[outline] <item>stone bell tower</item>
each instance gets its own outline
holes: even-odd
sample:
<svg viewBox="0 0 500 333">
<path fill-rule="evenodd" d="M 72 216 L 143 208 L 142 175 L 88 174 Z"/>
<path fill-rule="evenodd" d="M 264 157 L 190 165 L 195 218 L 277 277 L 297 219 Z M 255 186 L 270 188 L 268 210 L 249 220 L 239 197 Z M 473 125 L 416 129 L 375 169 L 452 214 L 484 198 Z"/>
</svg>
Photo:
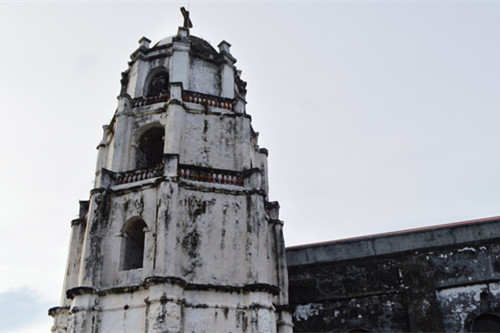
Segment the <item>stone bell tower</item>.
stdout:
<svg viewBox="0 0 500 333">
<path fill-rule="evenodd" d="M 48 310 L 55 320 L 52 332 L 292 332 L 291 316 L 287 310 L 288 296 L 287 273 L 282 225 L 278 215 L 279 204 L 268 200 L 267 150 L 257 146 L 258 134 L 252 129 L 251 120 L 245 109 L 246 85 L 235 66 L 236 60 L 230 53 L 230 44 L 222 40 L 216 51 L 208 42 L 189 34 L 191 24 L 187 11 L 182 10 L 185 18 L 184 27 L 179 27 L 177 35 L 163 39 L 152 46 L 147 38 L 141 38 L 139 48 L 132 53 L 128 69 L 122 75 L 118 107 L 99 144 L 95 186 L 91 191 L 89 201 L 80 202 L 80 217 L 71 223 L 72 232 L 61 306 Z"/>
</svg>

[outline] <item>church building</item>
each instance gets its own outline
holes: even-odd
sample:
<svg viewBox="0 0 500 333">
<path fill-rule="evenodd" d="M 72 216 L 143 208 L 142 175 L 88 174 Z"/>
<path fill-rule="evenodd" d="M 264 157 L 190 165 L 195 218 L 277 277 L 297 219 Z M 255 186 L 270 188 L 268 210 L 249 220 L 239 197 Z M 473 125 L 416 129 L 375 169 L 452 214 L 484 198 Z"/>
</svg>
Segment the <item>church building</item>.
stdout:
<svg viewBox="0 0 500 333">
<path fill-rule="evenodd" d="M 249 332 L 275 333 L 300 332 L 500 332 L 500 217 L 378 235 L 285 248 L 278 203 L 269 201 L 267 150 L 259 147 L 257 133 L 246 110 L 246 84 L 226 41 L 220 42 L 217 49 L 202 39 L 190 34 L 189 12 L 181 8 L 185 21 L 176 34 L 154 43 L 143 36 L 122 77 L 117 109 L 108 125 L 103 126 L 103 137 L 99 144 L 95 182 L 88 201 L 80 201 L 79 217 L 71 222 L 71 236 L 61 304 L 48 310 L 54 321 L 52 332 Z"/>
</svg>

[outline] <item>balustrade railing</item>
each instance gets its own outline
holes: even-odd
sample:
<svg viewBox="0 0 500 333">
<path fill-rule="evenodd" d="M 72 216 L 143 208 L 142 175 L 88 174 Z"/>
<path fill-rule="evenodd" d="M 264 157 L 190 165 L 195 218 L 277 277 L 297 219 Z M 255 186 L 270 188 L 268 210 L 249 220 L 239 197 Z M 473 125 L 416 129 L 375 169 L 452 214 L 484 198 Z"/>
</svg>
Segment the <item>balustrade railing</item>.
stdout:
<svg viewBox="0 0 500 333">
<path fill-rule="evenodd" d="M 203 182 L 239 186 L 244 186 L 244 180 L 243 173 L 238 171 L 218 169 L 184 164 L 178 164 L 177 172 L 179 179 L 184 179 Z M 164 173 L 164 165 L 162 164 L 152 168 L 140 169 L 117 173 L 112 176 L 112 184 L 118 185 L 131 183 L 162 176 Z"/>
<path fill-rule="evenodd" d="M 200 104 L 206 104 L 206 105 L 225 109 L 229 110 L 233 110 L 233 100 L 229 98 L 225 98 L 211 95 L 205 94 L 189 91 L 183 91 L 182 100 L 185 102 Z M 164 94 L 162 95 L 149 97 L 145 96 L 135 98 L 131 100 L 132 107 L 137 107 L 144 106 L 156 103 L 167 102 L 171 99 L 169 94 Z"/>
<path fill-rule="evenodd" d="M 217 169 L 195 166 L 191 165 L 179 164 L 178 169 L 178 174 L 179 178 L 203 182 L 232 185 L 239 186 L 243 186 L 243 177 L 242 173 L 237 171 Z"/>
<path fill-rule="evenodd" d="M 163 173 L 163 165 L 159 165 L 152 168 L 143 169 L 139 169 L 118 173 L 116 175 L 116 185 L 130 183 L 148 179 L 161 176 Z"/>
<path fill-rule="evenodd" d="M 233 100 L 228 98 L 219 97 L 190 91 L 183 91 L 182 99 L 185 102 L 200 104 L 206 104 L 209 106 L 217 107 L 229 110 L 233 110 Z"/>
<path fill-rule="evenodd" d="M 163 94 L 163 95 L 147 97 L 146 96 L 142 97 L 134 98 L 132 101 L 132 107 L 135 107 L 144 106 L 156 103 L 169 101 L 171 95 L 167 94 Z"/>
</svg>

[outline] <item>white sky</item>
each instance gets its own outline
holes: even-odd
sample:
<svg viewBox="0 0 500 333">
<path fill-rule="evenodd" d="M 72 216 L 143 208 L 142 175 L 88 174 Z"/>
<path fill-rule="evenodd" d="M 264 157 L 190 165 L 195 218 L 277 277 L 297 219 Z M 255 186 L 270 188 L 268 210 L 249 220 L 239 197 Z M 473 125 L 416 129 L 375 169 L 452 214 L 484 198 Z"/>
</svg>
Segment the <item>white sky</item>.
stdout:
<svg viewBox="0 0 500 333">
<path fill-rule="evenodd" d="M 253 116 L 253 128 L 260 133 L 259 146 L 269 148 L 270 198 L 280 202 L 287 246 L 500 215 L 499 101 L 500 79 L 500 3 L 495 1 L 387 2 L 351 1 L 306 3 L 220 2 L 191 2 L 192 33 L 211 42 L 214 47 L 222 40 L 227 40 L 248 85 L 247 112 Z M 126 70 L 130 54 L 138 47 L 137 41 L 144 35 L 154 42 L 176 33 L 182 19 L 179 9 L 186 2 L 30 3 L 0 2 L 0 36 L 3 44 L 0 54 L 0 157 L 0 316 L 1 330 L 49 330 L 52 321 L 46 315 L 47 307 L 59 304 L 71 222 L 78 212 L 78 200 L 86 200 L 93 183 L 96 147 L 101 137 L 101 125 L 108 123 L 115 111 L 121 71 Z"/>
</svg>

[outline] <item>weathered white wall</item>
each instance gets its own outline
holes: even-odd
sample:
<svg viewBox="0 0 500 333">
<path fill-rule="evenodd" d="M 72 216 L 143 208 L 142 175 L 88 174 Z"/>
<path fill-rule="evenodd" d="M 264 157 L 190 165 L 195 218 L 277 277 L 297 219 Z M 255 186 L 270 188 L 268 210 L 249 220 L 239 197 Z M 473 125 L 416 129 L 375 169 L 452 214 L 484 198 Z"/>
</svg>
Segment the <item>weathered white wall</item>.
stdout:
<svg viewBox="0 0 500 333">
<path fill-rule="evenodd" d="M 142 269 L 136 269 L 128 271 L 120 271 L 120 265 L 122 246 L 125 240 L 124 236 L 121 236 L 125 223 L 131 219 L 137 217 L 141 218 L 147 225 L 150 230 L 156 222 L 157 188 L 145 188 L 144 190 L 114 195 L 112 199 L 112 205 L 109 220 L 109 226 L 102 238 L 103 245 L 102 248 L 104 255 L 102 269 L 102 279 L 100 282 L 100 287 L 111 287 L 116 285 L 137 284 L 141 283 L 145 277 L 153 275 L 152 271 L 153 253 L 145 250 L 144 265 Z M 145 234 L 145 249 L 154 249 L 154 240 L 150 231 L 146 231 Z"/>
<path fill-rule="evenodd" d="M 255 194 L 247 194 L 236 186 L 219 184 L 214 189 L 193 181 L 181 181 L 185 185 L 179 186 L 175 183 L 166 183 L 159 187 L 153 186 L 152 181 L 144 180 L 140 191 L 126 191 L 130 184 L 115 187 L 116 193 L 110 195 L 111 205 L 107 224 L 102 224 L 98 234 L 89 235 L 89 241 L 100 243 L 102 265 L 93 266 L 92 274 L 97 277 L 93 282 L 97 287 L 106 288 L 131 284 L 140 284 L 146 277 L 165 274 L 180 276 L 188 282 L 204 284 L 233 285 L 239 286 L 252 283 L 267 283 L 277 285 L 276 274 L 269 274 L 274 259 L 278 259 L 272 253 L 276 247 L 276 233 L 267 221 L 262 196 Z M 147 224 L 148 229 L 145 234 L 144 268 L 125 271 L 120 271 L 121 250 L 124 239 L 121 235 L 125 223 L 134 217 L 139 217 Z M 167 217 L 158 212 L 158 207 L 176 207 Z M 205 190 L 192 189 L 193 185 L 201 186 Z M 175 258 L 175 264 L 167 258 Z"/>
<path fill-rule="evenodd" d="M 259 211 L 254 207 L 248 207 L 247 196 L 242 193 L 240 195 L 226 194 L 218 192 L 203 192 L 181 189 L 181 196 L 178 219 L 181 224 L 181 232 L 180 237 L 182 254 L 181 259 L 181 274 L 187 281 L 195 283 L 241 285 L 255 282 L 254 276 L 258 275 L 258 271 L 270 264 L 266 260 L 256 267 L 249 267 L 248 262 L 249 258 L 256 249 L 258 242 L 256 232 L 249 232 L 250 228 L 255 228 L 247 218 L 248 214 L 264 215 L 263 211 Z M 264 279 L 259 282 L 268 282 Z M 265 220 L 259 222 L 265 224 Z"/>
<path fill-rule="evenodd" d="M 239 170 L 250 169 L 250 154 L 243 155 L 244 151 L 248 151 L 250 147 L 249 136 L 250 138 L 250 120 L 244 117 L 224 116 L 214 114 L 204 115 L 206 114 L 187 113 L 184 129 L 182 150 L 180 154 L 181 163 L 205 166 L 222 169 Z"/>
<path fill-rule="evenodd" d="M 148 288 L 142 288 L 130 293 L 105 294 L 98 297 L 93 295 L 81 297 L 73 304 L 79 308 L 70 320 L 69 331 L 128 332 L 239 332 L 253 332 L 272 333 L 277 332 L 274 313 L 271 299 L 267 293 L 255 292 L 244 294 L 236 292 L 232 293 L 224 293 L 211 290 L 201 291 L 185 290 L 179 286 L 171 285 L 167 286 L 152 286 Z"/>
<path fill-rule="evenodd" d="M 190 60 L 189 77 L 189 85 L 185 89 L 215 96 L 219 96 L 220 92 L 220 87 L 221 81 L 217 64 L 206 61 L 193 57 L 192 56 Z"/>
</svg>

